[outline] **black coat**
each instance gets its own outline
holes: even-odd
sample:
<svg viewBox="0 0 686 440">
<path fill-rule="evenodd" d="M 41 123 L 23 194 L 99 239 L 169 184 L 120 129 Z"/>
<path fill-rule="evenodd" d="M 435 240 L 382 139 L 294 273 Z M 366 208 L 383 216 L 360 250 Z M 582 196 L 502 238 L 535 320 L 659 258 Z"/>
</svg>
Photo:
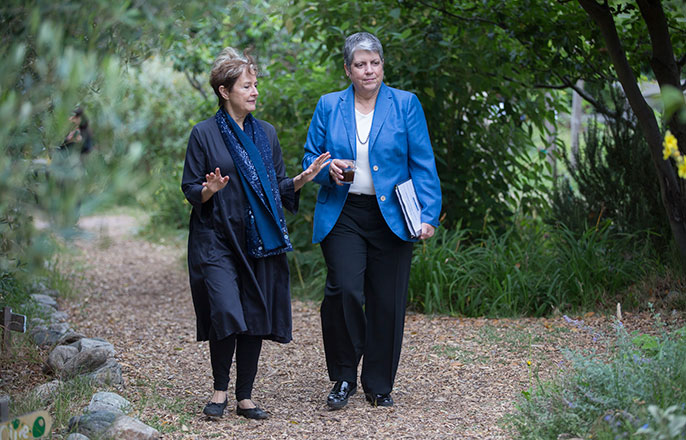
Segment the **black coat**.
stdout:
<svg viewBox="0 0 686 440">
<path fill-rule="evenodd" d="M 233 334 L 250 334 L 285 343 L 291 340 L 292 321 L 291 317 L 288 262 L 285 254 L 256 259 L 249 256 L 246 249 L 245 216 L 247 201 L 231 156 L 224 142 L 214 117 L 193 126 L 188 143 L 182 181 L 182 190 L 193 207 L 189 224 L 188 261 L 191 291 L 196 314 L 197 340 L 222 339 Z M 299 192 L 295 193 L 292 179 L 286 176 L 279 142 L 274 127 L 267 122 L 258 120 L 269 140 L 283 207 L 295 213 L 299 203 Z M 230 177 L 227 186 L 213 195 L 206 203 L 201 203 L 202 184 L 207 173 L 213 172 L 218 166 L 222 174 Z"/>
</svg>

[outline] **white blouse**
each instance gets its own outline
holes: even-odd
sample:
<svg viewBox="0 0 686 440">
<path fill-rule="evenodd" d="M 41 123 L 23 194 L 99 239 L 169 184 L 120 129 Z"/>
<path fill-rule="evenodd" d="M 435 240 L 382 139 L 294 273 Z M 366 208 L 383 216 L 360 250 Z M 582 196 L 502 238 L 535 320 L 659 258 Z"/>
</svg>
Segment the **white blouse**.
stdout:
<svg viewBox="0 0 686 440">
<path fill-rule="evenodd" d="M 349 191 L 351 193 L 373 195 L 375 194 L 369 160 L 369 139 L 374 112 L 373 110 L 369 113 L 365 115 L 355 109 L 356 129 L 356 148 L 357 152 L 356 157 L 356 169 L 353 182 Z"/>
</svg>

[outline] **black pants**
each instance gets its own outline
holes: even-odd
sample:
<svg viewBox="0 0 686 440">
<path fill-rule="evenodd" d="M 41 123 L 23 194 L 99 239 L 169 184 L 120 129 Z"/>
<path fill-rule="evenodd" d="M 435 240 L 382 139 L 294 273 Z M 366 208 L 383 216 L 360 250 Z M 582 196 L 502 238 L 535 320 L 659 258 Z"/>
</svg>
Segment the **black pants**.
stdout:
<svg viewBox="0 0 686 440">
<path fill-rule="evenodd" d="M 401 240 L 388 227 L 381 213 L 375 196 L 349 195 L 340 217 L 332 230 L 322 242 L 321 247 L 328 269 L 324 298 L 321 308 L 322 330 L 329 378 L 333 381 L 344 380 L 357 383 L 357 366 L 363 356 L 361 383 L 366 392 L 378 394 L 391 393 L 401 351 L 413 243 Z"/>
<path fill-rule="evenodd" d="M 211 362 L 214 381 L 214 390 L 223 391 L 228 390 L 229 374 L 233 356 L 235 349 L 236 355 L 236 381 L 235 394 L 237 401 L 251 399 L 251 395 L 258 364 L 262 343 L 262 337 L 246 335 L 233 335 L 220 340 L 210 338 L 209 342 Z"/>
</svg>

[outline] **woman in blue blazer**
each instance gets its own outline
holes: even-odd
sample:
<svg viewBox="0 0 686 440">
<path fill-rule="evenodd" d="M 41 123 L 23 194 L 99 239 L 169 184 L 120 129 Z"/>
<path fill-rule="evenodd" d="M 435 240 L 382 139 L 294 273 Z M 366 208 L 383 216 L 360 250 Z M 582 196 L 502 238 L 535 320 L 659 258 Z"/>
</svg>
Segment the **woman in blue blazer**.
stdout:
<svg viewBox="0 0 686 440">
<path fill-rule="evenodd" d="M 420 102 L 414 94 L 386 86 L 383 82 L 383 49 L 378 39 L 372 34 L 362 32 L 347 37 L 344 49 L 344 69 L 352 84 L 347 89 L 322 96 L 317 105 L 308 132 L 303 163 L 305 170 L 324 152 L 330 153 L 332 160 L 313 180 L 320 184 L 314 216 L 313 243 L 320 243 L 327 266 L 325 295 L 321 308 L 322 330 L 329 378 L 335 383 L 326 400 L 331 409 L 341 409 L 357 390 L 357 365 L 364 358 L 360 380 L 367 400 L 374 406 L 393 406 L 391 394 L 401 350 L 408 285 L 414 239 L 408 231 L 394 187 L 411 178 L 421 207 L 421 239 L 430 238 L 438 225 L 441 206 L 441 191 L 425 117 Z M 355 160 L 355 174 L 352 184 L 342 182 L 346 160 Z"/>
</svg>

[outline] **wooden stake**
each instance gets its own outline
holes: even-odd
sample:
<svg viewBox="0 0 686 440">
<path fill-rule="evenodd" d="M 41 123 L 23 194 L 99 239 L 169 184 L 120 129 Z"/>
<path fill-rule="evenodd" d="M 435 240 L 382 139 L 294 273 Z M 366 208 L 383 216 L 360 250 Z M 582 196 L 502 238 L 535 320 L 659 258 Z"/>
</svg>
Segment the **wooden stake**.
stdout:
<svg viewBox="0 0 686 440">
<path fill-rule="evenodd" d="M 9 396 L 3 395 L 4 396 L 0 396 L 0 424 L 9 420 L 9 406 L 10 400 Z"/>
<path fill-rule="evenodd" d="M 6 305 L 3 309 L 3 329 L 2 348 L 1 352 L 9 352 L 10 346 L 10 328 L 11 316 L 11 308 Z"/>
</svg>

